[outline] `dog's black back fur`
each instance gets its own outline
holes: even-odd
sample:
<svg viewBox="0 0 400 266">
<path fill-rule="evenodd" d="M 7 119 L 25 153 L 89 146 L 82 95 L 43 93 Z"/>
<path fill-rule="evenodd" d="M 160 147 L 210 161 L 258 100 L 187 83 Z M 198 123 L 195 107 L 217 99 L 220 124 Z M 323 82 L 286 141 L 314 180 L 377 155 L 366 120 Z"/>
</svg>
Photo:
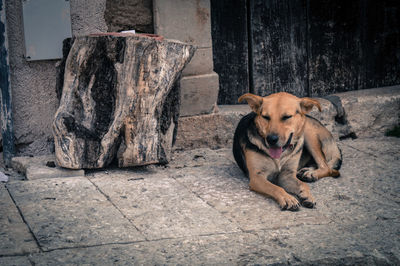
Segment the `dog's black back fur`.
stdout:
<svg viewBox="0 0 400 266">
<path fill-rule="evenodd" d="M 248 177 L 248 170 L 246 166 L 243 151 L 241 145 L 241 144 L 245 144 L 247 146 L 254 146 L 250 142 L 248 138 L 248 130 L 253 130 L 253 126 L 256 131 L 255 127 L 254 120 L 256 116 L 256 113 L 252 112 L 243 117 L 240 121 L 236 129 L 234 134 L 233 145 L 233 154 L 237 164 Z"/>
</svg>

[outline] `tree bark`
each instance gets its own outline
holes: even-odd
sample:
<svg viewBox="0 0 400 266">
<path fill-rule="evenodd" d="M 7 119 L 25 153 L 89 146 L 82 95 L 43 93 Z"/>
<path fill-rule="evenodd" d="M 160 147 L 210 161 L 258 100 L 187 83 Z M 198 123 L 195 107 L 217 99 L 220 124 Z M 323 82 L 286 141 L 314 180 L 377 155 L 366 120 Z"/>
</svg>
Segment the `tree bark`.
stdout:
<svg viewBox="0 0 400 266">
<path fill-rule="evenodd" d="M 74 169 L 87 168 L 101 168 L 107 166 L 117 157 L 119 166 L 124 167 L 157 163 L 167 163 L 177 125 L 177 119 L 179 115 L 179 80 L 181 71 L 190 60 L 196 50 L 193 46 L 176 41 L 153 38 L 129 34 L 118 34 L 114 33 L 80 37 L 74 39 L 65 64 L 62 93 L 59 108 L 55 116 L 53 127 L 57 163 L 63 167 Z"/>
</svg>

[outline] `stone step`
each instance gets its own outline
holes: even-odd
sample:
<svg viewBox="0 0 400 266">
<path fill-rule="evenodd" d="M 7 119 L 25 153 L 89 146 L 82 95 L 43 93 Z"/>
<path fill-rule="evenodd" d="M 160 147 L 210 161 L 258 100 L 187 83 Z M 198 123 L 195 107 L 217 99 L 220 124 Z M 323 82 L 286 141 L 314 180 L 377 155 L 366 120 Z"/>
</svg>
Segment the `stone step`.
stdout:
<svg viewBox="0 0 400 266">
<path fill-rule="evenodd" d="M 352 137 L 374 137 L 383 136 L 386 131 L 399 124 L 400 110 L 400 85 L 387 87 L 362 90 L 333 94 L 323 98 L 317 98 L 320 102 L 322 106 L 322 113 L 315 109 L 310 114 L 324 124 L 337 140 Z M 234 131 L 240 119 L 245 115 L 251 111 L 248 105 L 221 105 L 213 114 L 185 117 L 179 118 L 178 132 L 175 147 L 176 150 L 192 149 L 204 147 L 208 147 L 213 149 L 230 147 L 232 143 Z"/>
<path fill-rule="evenodd" d="M 11 164 L 13 169 L 19 172 L 25 176 L 27 180 L 33 180 L 47 178 L 72 177 L 84 177 L 85 174 L 83 169 L 77 170 L 67 169 L 56 166 L 55 163 L 56 159 L 54 154 L 50 155 L 47 155 L 31 157 L 27 156 L 16 157 L 12 158 Z"/>
</svg>

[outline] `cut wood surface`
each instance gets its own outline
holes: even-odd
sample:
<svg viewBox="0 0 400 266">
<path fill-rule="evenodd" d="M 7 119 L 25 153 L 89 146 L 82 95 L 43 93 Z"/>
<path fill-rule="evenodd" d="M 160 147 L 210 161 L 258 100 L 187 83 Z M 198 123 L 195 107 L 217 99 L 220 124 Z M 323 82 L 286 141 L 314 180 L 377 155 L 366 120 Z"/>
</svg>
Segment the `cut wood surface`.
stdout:
<svg viewBox="0 0 400 266">
<path fill-rule="evenodd" d="M 122 34 L 110 33 L 73 38 L 72 45 L 65 62 L 65 67 L 60 105 L 56 113 L 53 128 L 55 143 L 55 151 L 57 162 L 60 166 L 73 169 L 88 168 L 101 168 L 107 166 L 117 157 L 119 166 L 124 167 L 167 162 L 176 130 L 179 113 L 179 82 L 180 74 L 195 52 L 195 47 L 181 42 L 130 34 Z"/>
</svg>

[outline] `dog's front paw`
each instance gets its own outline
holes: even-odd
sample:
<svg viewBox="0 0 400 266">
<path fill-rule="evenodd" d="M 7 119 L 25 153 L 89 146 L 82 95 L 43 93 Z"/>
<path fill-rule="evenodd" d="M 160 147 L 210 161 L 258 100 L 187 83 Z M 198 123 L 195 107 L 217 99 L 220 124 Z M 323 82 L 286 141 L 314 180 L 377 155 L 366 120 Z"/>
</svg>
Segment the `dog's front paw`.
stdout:
<svg viewBox="0 0 400 266">
<path fill-rule="evenodd" d="M 316 204 L 316 203 L 313 197 L 309 191 L 310 190 L 303 190 L 297 195 L 302 206 L 306 207 L 307 208 L 314 208 Z"/>
<path fill-rule="evenodd" d="M 294 197 L 287 193 L 282 195 L 278 198 L 278 203 L 282 211 L 283 210 L 298 211 L 300 206 L 300 204 L 298 200 Z"/>
<path fill-rule="evenodd" d="M 300 169 L 297 173 L 297 178 L 305 182 L 314 182 L 318 180 L 318 177 L 315 172 L 315 168 L 309 167 L 311 168 L 304 168 Z"/>
<path fill-rule="evenodd" d="M 316 204 L 316 203 L 313 198 L 300 198 L 301 205 L 307 208 L 314 208 Z"/>
</svg>

